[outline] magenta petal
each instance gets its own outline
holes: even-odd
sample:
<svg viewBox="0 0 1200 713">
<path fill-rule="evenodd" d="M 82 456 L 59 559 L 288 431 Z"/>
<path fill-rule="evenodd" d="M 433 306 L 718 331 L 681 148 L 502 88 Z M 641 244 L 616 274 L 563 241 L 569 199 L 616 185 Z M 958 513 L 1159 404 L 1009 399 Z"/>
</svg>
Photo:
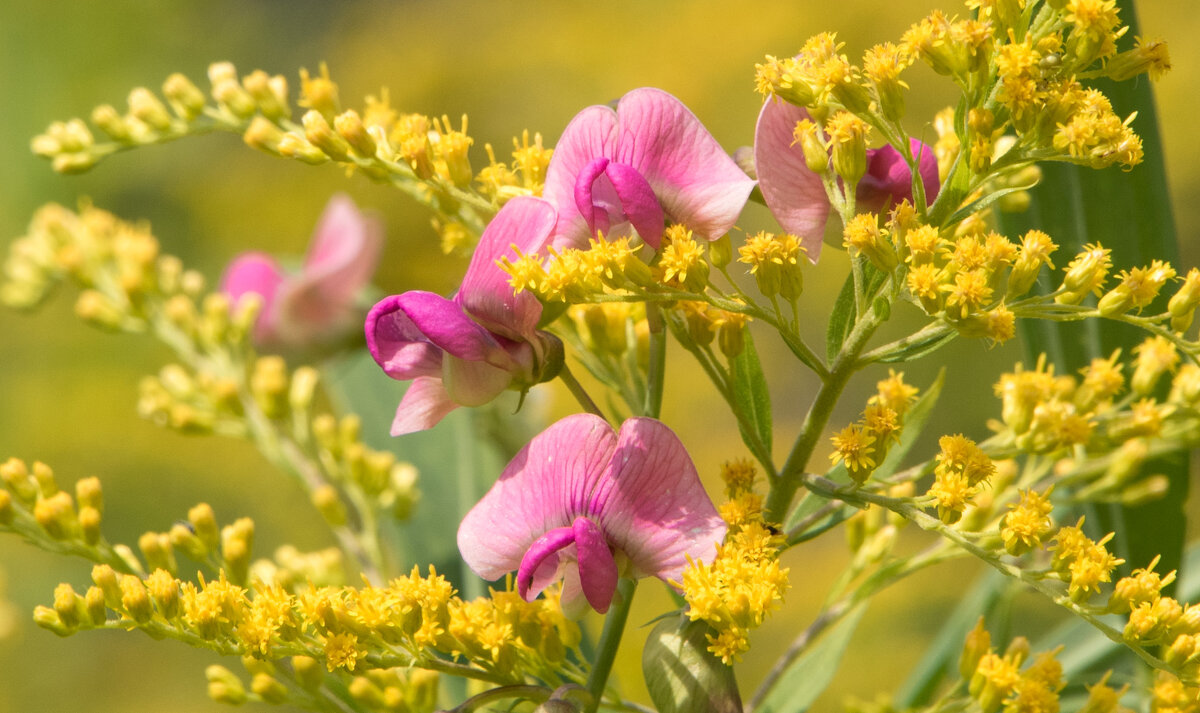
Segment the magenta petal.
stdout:
<svg viewBox="0 0 1200 713">
<path fill-rule="evenodd" d="M 421 291 L 411 291 L 395 297 L 394 307 L 404 313 L 415 329 L 431 343 L 458 358 L 473 361 L 486 361 L 502 368 L 516 368 L 508 354 L 490 332 L 470 318 L 456 302 L 432 293 Z"/>
<path fill-rule="evenodd" d="M 576 516 L 583 514 L 590 495 L 612 455 L 617 436 L 604 420 L 589 414 L 577 414 L 560 420 L 531 440 L 512 460 L 494 485 L 463 519 L 457 537 L 460 552 L 470 568 L 484 579 L 494 580 L 516 569 L 534 541 L 552 529 L 570 526 Z"/>
<path fill-rule="evenodd" d="M 397 436 L 429 429 L 435 425 L 459 405 L 452 400 L 443 387 L 440 379 L 433 377 L 416 377 L 408 387 L 399 405 L 391 427 L 390 435 Z"/>
<path fill-rule="evenodd" d="M 387 374 L 395 379 L 406 380 L 422 376 L 440 375 L 443 350 L 431 343 L 404 311 L 402 295 L 394 295 L 382 300 L 368 313 L 365 323 L 365 330 L 368 347 L 374 359 Z"/>
<path fill-rule="evenodd" d="M 623 217 L 631 223 L 645 243 L 655 250 L 659 248 L 664 230 L 664 216 L 663 209 L 650 185 L 644 177 L 634 169 L 622 163 L 612 162 L 607 165 L 605 173 L 619 199 Z"/>
<path fill-rule="evenodd" d="M 464 277 L 461 288 L 455 299 L 470 315 L 491 331 L 512 339 L 530 340 L 541 316 L 542 307 L 533 294 L 527 291 L 517 295 L 509 283 L 509 275 L 496 264 L 504 255 L 516 259 L 511 247 L 515 246 L 524 254 L 534 254 L 541 251 L 553 233 L 557 217 L 554 207 L 546 201 L 531 197 L 517 197 L 507 202 L 485 229 Z"/>
<path fill-rule="evenodd" d="M 535 574 L 550 557 L 554 557 L 556 562 L 558 552 L 574 542 L 576 536 L 572 527 L 560 527 L 547 532 L 532 543 L 521 560 L 518 570 L 517 578 L 518 594 L 527 601 L 531 601 L 540 593 L 541 589 L 530 591 L 535 578 Z"/>
<path fill-rule="evenodd" d="M 912 178 L 909 166 L 899 151 L 890 145 L 868 151 L 868 168 L 856 191 L 856 199 L 867 209 L 878 211 L 905 200 L 912 201 Z M 936 157 L 933 148 L 915 139 L 910 139 L 910 149 L 915 157 L 919 157 L 919 171 L 922 178 L 927 204 L 932 203 L 939 190 L 939 183 Z"/>
<path fill-rule="evenodd" d="M 648 181 L 669 219 L 683 224 L 709 240 L 715 240 L 731 230 L 756 182 L 743 172 L 692 112 L 671 94 L 655 88 L 640 88 L 627 93 L 618 104 L 618 135 L 614 160 L 629 166 Z"/>
<path fill-rule="evenodd" d="M 480 406 L 489 402 L 506 390 L 513 381 L 513 374 L 511 370 L 499 368 L 483 361 L 468 361 L 446 354 L 443 360 L 443 372 L 442 381 L 443 387 L 455 403 L 464 406 Z"/>
<path fill-rule="evenodd" d="M 601 156 L 591 160 L 577 176 L 574 188 L 574 200 L 577 210 L 583 217 L 589 229 L 589 237 L 598 231 L 608 233 L 610 226 L 609 206 L 603 205 L 602 201 L 598 200 L 596 183 L 604 174 L 611 160 Z"/>
<path fill-rule="evenodd" d="M 577 517 L 573 524 L 573 536 L 576 547 L 580 580 L 583 592 L 589 604 L 599 613 L 605 613 L 611 603 L 618 582 L 618 570 L 611 550 L 604 533 L 596 523 L 585 517 Z"/>
<path fill-rule="evenodd" d="M 577 178 L 594 158 L 612 158 L 615 144 L 617 116 L 608 106 L 596 105 L 585 109 L 575 116 L 565 129 L 554 149 L 553 157 L 547 169 L 543 198 L 552 204 L 557 212 L 557 224 L 555 230 L 555 246 L 586 248 L 591 232 L 583 214 L 579 212 L 575 200 L 575 190 Z"/>
<path fill-rule="evenodd" d="M 799 121 L 810 117 L 804 109 L 777 100 L 768 100 L 763 106 L 756 126 L 754 151 L 756 171 L 765 202 L 783 229 L 799 237 L 810 261 L 815 263 L 819 256 L 826 225 L 831 209 L 821 178 L 808 168 L 799 145 L 792 146 L 794 126 Z"/>
<path fill-rule="evenodd" d="M 654 575 L 665 581 L 678 580 L 689 558 L 710 562 L 727 528 L 705 491 L 689 455 L 675 434 L 661 422 L 646 417 L 627 420 L 621 427 L 610 466 L 594 492 L 587 511 L 596 517 L 612 545 L 627 554 L 637 575 Z"/>
</svg>

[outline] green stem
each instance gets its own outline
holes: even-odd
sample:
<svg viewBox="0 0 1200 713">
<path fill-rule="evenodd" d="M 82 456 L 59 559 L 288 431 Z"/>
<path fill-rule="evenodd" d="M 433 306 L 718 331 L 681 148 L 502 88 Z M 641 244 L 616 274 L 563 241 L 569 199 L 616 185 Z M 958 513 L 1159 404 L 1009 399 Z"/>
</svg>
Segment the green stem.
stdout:
<svg viewBox="0 0 1200 713">
<path fill-rule="evenodd" d="M 568 389 L 571 394 L 586 412 L 605 418 L 604 414 L 591 398 L 564 362 L 558 375 L 558 377 Z"/>
<path fill-rule="evenodd" d="M 646 314 L 649 331 L 649 362 L 646 398 L 642 415 L 658 419 L 661 412 L 664 386 L 666 359 L 666 326 L 660 306 L 654 303 L 646 302 Z"/>
<path fill-rule="evenodd" d="M 617 591 L 611 606 L 607 614 L 591 672 L 587 682 L 587 689 L 593 698 L 585 713 L 595 713 L 599 706 L 609 677 L 626 623 L 636 585 L 636 580 L 622 578 L 618 582 Z"/>
</svg>

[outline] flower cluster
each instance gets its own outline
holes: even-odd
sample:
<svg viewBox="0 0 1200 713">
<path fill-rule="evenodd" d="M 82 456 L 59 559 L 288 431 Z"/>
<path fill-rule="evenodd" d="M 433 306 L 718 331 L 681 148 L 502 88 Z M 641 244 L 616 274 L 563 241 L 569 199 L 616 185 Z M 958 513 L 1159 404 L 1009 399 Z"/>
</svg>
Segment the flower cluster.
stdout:
<svg viewBox="0 0 1200 713">
<path fill-rule="evenodd" d="M 843 463 L 851 479 L 860 484 L 864 483 L 886 456 L 891 444 L 898 441 L 903 424 L 903 418 L 919 391 L 903 381 L 903 374 L 892 371 L 887 379 L 878 382 L 876 395 L 872 396 L 859 422 L 846 427 L 830 438 L 835 451 L 829 456 L 834 464 Z"/>
<path fill-rule="evenodd" d="M 720 507 L 721 516 L 730 527 L 711 564 L 693 559 L 682 573 L 681 584 L 689 618 L 706 622 L 713 631 L 706 635 L 709 645 L 708 650 L 728 665 L 739 659 L 749 648 L 749 631 L 763 624 L 767 615 L 780 604 L 790 586 L 787 568 L 780 567 L 778 559 L 784 540 L 763 520 L 762 497 L 753 491 L 756 469 L 750 461 L 734 461 L 723 465 L 722 474 L 729 500 Z"/>
</svg>

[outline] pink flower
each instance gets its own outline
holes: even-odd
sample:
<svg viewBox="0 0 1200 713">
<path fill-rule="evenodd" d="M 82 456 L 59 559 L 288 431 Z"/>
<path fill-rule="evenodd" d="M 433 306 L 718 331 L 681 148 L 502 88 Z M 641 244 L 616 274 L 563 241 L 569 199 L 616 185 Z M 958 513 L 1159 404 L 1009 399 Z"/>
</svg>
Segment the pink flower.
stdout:
<svg viewBox="0 0 1200 713">
<path fill-rule="evenodd" d="M 559 221 L 555 231 L 555 247 L 585 247 L 596 231 L 618 234 L 635 230 L 648 245 L 658 249 L 666 220 L 683 224 L 711 241 L 721 237 L 733 226 L 754 184 L 697 119 L 676 97 L 652 87 L 632 90 L 619 100 L 616 110 L 602 104 L 586 108 L 569 123 L 554 150 L 547 174 L 543 196 L 558 210 Z"/>
<path fill-rule="evenodd" d="M 523 254 L 534 254 L 549 240 L 556 218 L 553 206 L 539 198 L 521 197 L 510 200 L 492 220 L 481 237 L 457 294 L 451 299 L 419 290 L 388 297 L 376 304 L 367 315 L 365 329 L 369 352 L 391 378 L 413 381 L 403 397 L 390 431 L 394 436 L 430 428 L 457 406 L 477 406 L 488 402 L 510 387 L 526 387 L 543 380 L 549 336 L 535 330 L 543 308 L 529 291 L 515 295 L 507 276 L 495 263 L 515 245 Z"/>
<path fill-rule="evenodd" d="M 458 545 L 465 562 L 483 579 L 494 580 L 515 569 L 519 594 L 529 601 L 560 576 L 564 580 L 562 605 L 570 612 L 581 613 L 584 599 L 596 611 L 605 612 L 609 608 L 621 569 L 633 577 L 655 576 L 665 581 L 679 581 L 689 559 L 711 561 L 727 529 L 704 490 L 691 459 L 674 433 L 659 421 L 642 417 L 625 421 L 617 434 L 602 418 L 586 413 L 564 418 L 537 436 L 510 462 L 495 485 L 465 517 L 458 531 Z"/>
<path fill-rule="evenodd" d="M 768 207 L 784 230 L 799 236 L 810 260 L 817 262 L 831 206 L 820 177 L 808 168 L 800 144 L 794 144 L 793 130 L 797 122 L 811 118 L 804 109 L 782 101 L 768 100 L 763 106 L 756 127 L 754 153 L 759 185 Z M 878 211 L 907 199 L 912 200 L 912 174 L 902 155 L 892 145 L 867 151 L 867 172 L 856 188 L 856 204 L 865 210 Z M 909 145 L 914 156 L 919 156 L 919 168 L 927 202 L 932 203 L 939 190 L 937 161 L 932 147 L 912 138 Z"/>
<path fill-rule="evenodd" d="M 259 252 L 246 253 L 235 259 L 226 270 L 219 288 L 235 302 L 248 293 L 260 294 L 264 303 L 254 328 L 254 341 L 263 348 L 291 350 L 331 344 L 347 336 L 358 324 L 362 314 L 356 304 L 356 297 L 375 272 L 383 242 L 381 226 L 377 220 L 361 214 L 349 197 L 339 194 L 330 199 L 318 223 L 302 268 L 298 274 L 285 273 L 273 257 Z"/>
</svg>

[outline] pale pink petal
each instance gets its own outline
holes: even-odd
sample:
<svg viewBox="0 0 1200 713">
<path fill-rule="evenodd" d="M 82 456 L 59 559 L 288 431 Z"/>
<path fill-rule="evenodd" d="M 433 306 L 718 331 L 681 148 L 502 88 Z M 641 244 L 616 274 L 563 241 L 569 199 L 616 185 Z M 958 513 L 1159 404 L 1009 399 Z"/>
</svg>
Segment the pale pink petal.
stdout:
<svg viewBox="0 0 1200 713">
<path fill-rule="evenodd" d="M 621 427 L 610 465 L 595 490 L 587 511 L 597 518 L 610 543 L 629 557 L 637 575 L 654 575 L 666 581 L 679 579 L 689 556 L 695 560 L 710 561 L 727 528 L 705 491 L 689 455 L 676 435 L 665 425 L 655 419 L 637 418 L 628 420 Z"/>
<path fill-rule="evenodd" d="M 604 420 L 589 414 L 577 414 L 560 420 L 534 438 L 512 460 L 494 485 L 463 519 L 457 537 L 460 552 L 468 566 L 484 579 L 494 580 L 518 568 L 523 558 L 535 540 L 553 529 L 572 525 L 575 517 L 583 513 L 595 484 L 607 466 L 616 444 L 616 434 Z"/>
<path fill-rule="evenodd" d="M 855 196 L 864 208 L 875 211 L 885 210 L 890 206 L 905 200 L 913 201 L 911 172 L 907 163 L 899 151 L 889 145 L 868 151 L 868 162 L 867 173 L 860 182 Z M 940 187 L 936 157 L 933 148 L 914 138 L 910 142 L 910 148 L 914 157 L 918 158 L 919 171 L 921 175 L 927 204 L 931 204 L 936 197 Z"/>
<path fill-rule="evenodd" d="M 343 303 L 352 302 L 359 292 L 370 280 L 377 266 L 383 242 L 382 226 L 376 218 L 363 215 L 347 195 L 337 194 L 331 198 L 318 223 L 306 257 L 301 279 L 313 285 L 316 292 L 326 299 Z"/>
<path fill-rule="evenodd" d="M 375 360 L 388 375 L 395 379 L 406 380 L 422 376 L 438 376 L 440 381 L 443 350 L 431 343 L 405 312 L 401 295 L 394 295 L 379 301 L 368 314 L 365 323 L 365 334 L 369 350 Z"/>
<path fill-rule="evenodd" d="M 609 607 L 618 582 L 618 569 L 604 531 L 587 517 L 577 517 L 573 524 L 574 539 L 576 547 L 580 583 L 588 603 L 599 613 L 605 613 Z"/>
<path fill-rule="evenodd" d="M 640 88 L 627 93 L 619 102 L 617 111 L 618 135 L 614 160 L 631 167 L 643 176 L 653 189 L 668 217 L 687 226 L 708 240 L 715 240 L 731 230 L 756 182 L 743 172 L 692 112 L 671 94 L 655 88 Z"/>
<path fill-rule="evenodd" d="M 260 343 L 269 343 L 275 336 L 276 311 L 277 295 L 286 278 L 275 259 L 265 253 L 251 252 L 240 255 L 228 266 L 222 278 L 220 289 L 235 305 L 245 294 L 255 294 L 260 296 L 263 302 L 255 327 L 255 339 Z"/>
<path fill-rule="evenodd" d="M 560 599 L 560 607 L 565 617 L 574 620 L 580 619 L 588 610 L 589 604 L 586 598 L 583 588 L 577 562 L 573 559 L 563 562 L 560 573 L 563 581 Z"/>
<path fill-rule="evenodd" d="M 769 100 L 763 106 L 756 126 L 754 153 L 759 186 L 768 207 L 783 229 L 799 237 L 810 261 L 816 262 L 820 253 L 823 238 L 831 207 L 820 177 L 808 168 L 799 145 L 792 146 L 794 127 L 798 121 L 809 118 L 806 110 L 781 101 Z"/>
<path fill-rule="evenodd" d="M 460 359 L 450 354 L 445 354 L 443 361 L 443 370 L 442 381 L 443 387 L 455 403 L 464 406 L 480 406 L 489 402 L 506 390 L 513 381 L 514 375 L 511 370 L 497 367 L 484 361 L 472 361 Z"/>
<path fill-rule="evenodd" d="M 442 420 L 449 413 L 459 405 L 451 400 L 442 385 L 441 380 L 435 377 L 417 377 L 410 384 L 399 405 L 391 427 L 390 435 L 397 436 L 429 429 Z"/>
<path fill-rule="evenodd" d="M 517 295 L 509 283 L 509 275 L 496 264 L 504 256 L 516 259 L 511 247 L 515 246 L 524 254 L 533 254 L 542 250 L 554 231 L 556 214 L 553 206 L 546 201 L 531 197 L 517 197 L 507 202 L 484 230 L 455 299 L 471 316 L 490 331 L 514 339 L 531 339 L 541 315 L 541 305 L 533 294 L 527 291 Z"/>
<path fill-rule="evenodd" d="M 574 196 L 577 178 L 594 158 L 612 158 L 615 144 L 617 118 L 615 112 L 607 106 L 597 105 L 585 109 L 575 116 L 567 126 L 554 149 L 551 161 L 547 169 L 543 198 L 551 203 L 557 212 L 554 246 L 584 248 L 592 235 L 584 218 L 576 206 Z"/>
</svg>

